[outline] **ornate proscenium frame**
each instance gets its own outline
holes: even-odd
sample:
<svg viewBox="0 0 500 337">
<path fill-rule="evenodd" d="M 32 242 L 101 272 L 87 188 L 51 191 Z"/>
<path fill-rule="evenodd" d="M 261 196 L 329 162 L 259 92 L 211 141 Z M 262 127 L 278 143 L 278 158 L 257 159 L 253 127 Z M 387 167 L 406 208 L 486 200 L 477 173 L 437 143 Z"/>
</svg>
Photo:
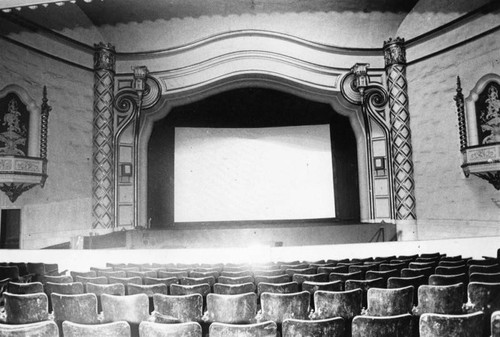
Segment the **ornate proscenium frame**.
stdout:
<svg viewBox="0 0 500 337">
<path fill-rule="evenodd" d="M 466 177 L 468 177 L 472 174 L 489 182 L 498 190 L 500 190 L 500 100 L 499 96 L 500 90 L 500 76 L 495 74 L 487 74 L 480 79 L 464 101 L 460 79 L 457 75 L 457 85 L 456 94 L 454 98 L 456 102 L 458 120 L 460 143 L 460 149 L 463 156 L 463 163 L 461 166 Z"/>
<path fill-rule="evenodd" d="M 0 142 L 5 146 L 0 148 L 0 190 L 6 193 L 11 202 L 15 202 L 21 194 L 37 185 L 44 187 L 47 177 L 47 151 L 48 121 L 49 113 L 52 108 L 48 105 L 47 90 L 44 85 L 43 90 L 43 96 L 41 108 L 33 101 L 24 89 L 16 85 L 9 85 L 0 91 L 0 101 L 5 100 L 8 105 L 1 105 L 7 109 L 0 112 L 3 122 L 0 137 Z"/>
<path fill-rule="evenodd" d="M 143 118 L 143 109 L 148 109 L 155 105 L 158 101 L 160 97 L 160 89 L 159 85 L 154 78 L 148 76 L 148 69 L 144 66 L 132 67 L 134 74 L 131 85 L 120 90 L 115 97 L 114 106 L 117 113 L 117 128 L 114 137 L 114 141 L 115 153 L 120 153 L 120 138 L 126 129 L 132 128 L 133 142 L 132 163 L 127 163 L 128 168 L 131 169 L 130 176 L 132 179 L 133 192 L 131 197 L 133 206 L 133 228 L 142 227 L 139 223 L 138 205 L 139 195 L 139 156 L 137 151 L 140 131 L 141 131 L 141 122 Z M 121 165 L 119 156 L 115 156 L 114 161 L 115 177 L 123 176 L 119 171 Z M 115 219 L 119 219 L 119 203 L 116 199 L 115 206 Z M 119 180 L 115 178 L 115 190 L 120 191 Z"/>
<path fill-rule="evenodd" d="M 341 90 L 342 94 L 350 103 L 361 106 L 363 119 L 367 141 L 367 155 L 369 159 L 367 161 L 369 176 L 368 182 L 370 191 L 374 191 L 374 178 L 373 176 L 374 164 L 372 160 L 373 155 L 371 130 L 372 126 L 370 120 L 372 120 L 379 126 L 385 135 L 386 139 L 390 139 L 390 129 L 385 110 L 389 97 L 386 89 L 379 83 L 371 81 L 368 72 L 369 64 L 356 63 L 348 74 L 342 79 Z M 373 193 L 370 193 L 370 218 L 374 219 L 376 217 L 375 212 L 375 203 Z M 387 162 L 391 162 L 390 142 L 386 142 L 386 148 Z M 392 183 L 389 179 L 390 202 L 392 205 Z M 390 206 L 391 211 L 393 206 Z"/>
</svg>

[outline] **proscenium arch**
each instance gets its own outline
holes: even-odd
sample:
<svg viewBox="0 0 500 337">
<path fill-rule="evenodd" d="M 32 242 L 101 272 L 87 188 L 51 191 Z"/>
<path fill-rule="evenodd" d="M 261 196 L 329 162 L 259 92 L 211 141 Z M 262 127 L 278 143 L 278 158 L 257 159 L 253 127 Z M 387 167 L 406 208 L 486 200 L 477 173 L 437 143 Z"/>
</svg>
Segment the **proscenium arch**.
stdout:
<svg viewBox="0 0 500 337">
<path fill-rule="evenodd" d="M 211 96 L 235 89 L 248 88 L 260 88 L 281 91 L 311 101 L 329 104 L 335 112 L 347 117 L 352 128 L 356 141 L 358 168 L 359 196 L 360 204 L 360 219 L 364 222 L 369 222 L 370 208 L 369 204 L 370 192 L 368 186 L 367 139 L 361 109 L 357 106 L 351 104 L 344 99 L 339 91 L 327 91 L 301 85 L 278 77 L 261 74 L 244 74 L 246 75 L 231 76 L 198 88 L 194 90 L 163 95 L 159 102 L 152 108 L 144 111 L 144 120 L 142 121 L 138 144 L 139 165 L 138 170 L 139 182 L 138 217 L 140 224 L 148 223 L 147 215 L 148 175 L 148 146 L 155 122 L 164 118 L 176 107 L 182 106 Z"/>
</svg>

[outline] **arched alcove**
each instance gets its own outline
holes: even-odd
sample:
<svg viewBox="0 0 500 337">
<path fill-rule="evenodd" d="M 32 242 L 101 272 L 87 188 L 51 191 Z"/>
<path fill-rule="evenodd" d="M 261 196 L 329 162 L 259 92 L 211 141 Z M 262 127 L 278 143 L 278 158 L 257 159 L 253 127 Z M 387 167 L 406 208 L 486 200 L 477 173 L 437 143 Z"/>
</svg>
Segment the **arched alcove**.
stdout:
<svg viewBox="0 0 500 337">
<path fill-rule="evenodd" d="M 328 126 L 331 150 L 332 177 L 334 196 L 335 219 L 360 221 L 358 158 L 356 137 L 348 117 L 339 114 L 333 109 L 331 104 L 309 100 L 280 90 L 258 87 L 243 87 L 220 92 L 190 103 L 173 107 L 170 111 L 157 112 L 165 117 L 153 123 L 147 149 L 147 215 L 154 229 L 169 228 L 174 222 L 174 204 L 175 176 L 174 172 L 175 154 L 175 128 L 225 128 L 234 129 L 236 133 L 244 129 L 258 129 L 307 126 Z M 168 106 L 162 108 L 168 111 Z"/>
</svg>

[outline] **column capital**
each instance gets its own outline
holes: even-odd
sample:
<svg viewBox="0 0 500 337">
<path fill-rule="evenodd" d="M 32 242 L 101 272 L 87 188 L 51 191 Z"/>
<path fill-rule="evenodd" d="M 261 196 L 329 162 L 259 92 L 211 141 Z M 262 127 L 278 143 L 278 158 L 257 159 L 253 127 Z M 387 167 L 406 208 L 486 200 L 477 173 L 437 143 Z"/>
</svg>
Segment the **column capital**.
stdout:
<svg viewBox="0 0 500 337">
<path fill-rule="evenodd" d="M 115 71 L 115 47 L 109 43 L 106 44 L 102 42 L 98 44 L 94 44 L 94 70 L 106 70 L 110 71 L 114 73 Z"/>
<path fill-rule="evenodd" d="M 406 53 L 405 42 L 404 38 L 397 37 L 393 39 L 390 37 L 388 41 L 384 41 L 383 49 L 384 53 L 385 65 L 387 67 L 397 64 L 402 65 L 406 65 Z"/>
</svg>

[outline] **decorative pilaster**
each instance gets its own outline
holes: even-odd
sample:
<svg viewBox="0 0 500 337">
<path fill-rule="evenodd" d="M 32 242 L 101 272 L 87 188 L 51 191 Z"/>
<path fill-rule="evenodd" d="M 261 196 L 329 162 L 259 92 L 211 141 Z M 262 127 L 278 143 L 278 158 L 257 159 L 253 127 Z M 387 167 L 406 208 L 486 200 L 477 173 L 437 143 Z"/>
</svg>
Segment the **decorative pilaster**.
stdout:
<svg viewBox="0 0 500 337">
<path fill-rule="evenodd" d="M 459 133 L 460 141 L 460 151 L 464 150 L 467 146 L 467 140 L 466 123 L 464 103 L 464 97 L 462 93 L 461 83 L 459 75 L 457 77 L 457 84 L 456 95 L 453 97 L 456 103 L 458 120 Z"/>
<path fill-rule="evenodd" d="M 48 128 L 48 124 L 49 114 L 52 109 L 52 107 L 48 105 L 47 90 L 46 85 L 43 88 L 43 94 L 41 110 L 41 121 L 40 144 L 40 156 L 44 161 L 43 166 L 43 170 L 44 174 L 40 184 L 42 188 L 43 188 L 47 178 L 47 148 Z"/>
<path fill-rule="evenodd" d="M 92 228 L 109 228 L 114 226 L 114 179 L 113 114 L 114 86 L 115 58 L 115 48 L 110 44 L 99 43 L 95 45 L 94 64 L 94 103 L 93 108 L 94 112 L 93 125 L 93 162 L 92 203 L 93 221 Z"/>
<path fill-rule="evenodd" d="M 391 129 L 391 145 L 393 172 L 394 182 L 395 214 L 397 222 L 401 220 L 408 220 L 412 222 L 416 219 L 416 205 L 414 193 L 414 185 L 412 152 L 410 122 L 410 117 L 408 105 L 407 80 L 406 77 L 406 57 L 405 52 L 404 39 L 396 38 L 384 42 L 384 48 L 385 67 L 388 83 L 390 115 Z"/>
</svg>

